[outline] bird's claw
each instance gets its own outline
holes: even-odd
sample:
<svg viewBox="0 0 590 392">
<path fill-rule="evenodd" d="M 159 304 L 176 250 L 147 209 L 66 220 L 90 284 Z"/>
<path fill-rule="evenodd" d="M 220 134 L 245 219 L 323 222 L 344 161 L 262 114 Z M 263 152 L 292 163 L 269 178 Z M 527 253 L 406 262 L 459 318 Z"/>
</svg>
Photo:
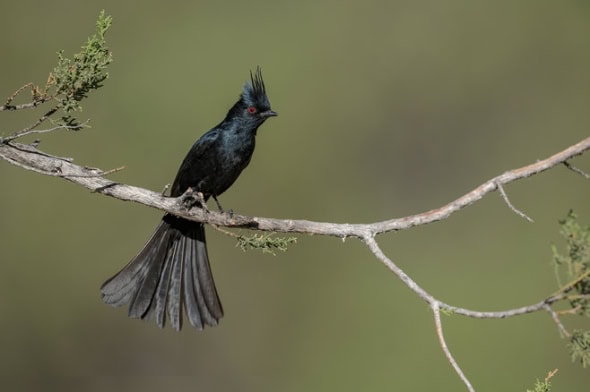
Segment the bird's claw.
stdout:
<svg viewBox="0 0 590 392">
<path fill-rule="evenodd" d="M 226 210 L 224 210 L 217 198 L 216 196 L 212 196 L 217 205 L 219 212 L 223 214 L 227 214 L 231 220 L 231 218 L 233 218 L 234 213 L 232 209 Z"/>
<path fill-rule="evenodd" d="M 192 188 L 188 188 L 186 192 L 182 196 L 182 202 L 187 209 L 189 209 L 196 206 L 202 209 L 208 213 L 209 211 L 205 201 L 204 196 L 202 192 L 195 192 Z"/>
<path fill-rule="evenodd" d="M 207 213 L 209 213 L 209 209 L 205 201 L 204 194 L 201 192 L 197 192 L 196 194 L 198 203 L 200 204 L 200 208 L 201 208 Z"/>
</svg>

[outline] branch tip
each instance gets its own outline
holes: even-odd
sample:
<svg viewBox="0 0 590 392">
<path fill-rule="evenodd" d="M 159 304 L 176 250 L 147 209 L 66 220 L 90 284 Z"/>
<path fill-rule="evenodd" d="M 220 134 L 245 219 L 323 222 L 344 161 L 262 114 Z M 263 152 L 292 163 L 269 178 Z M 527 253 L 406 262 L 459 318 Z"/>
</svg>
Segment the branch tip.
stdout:
<svg viewBox="0 0 590 392">
<path fill-rule="evenodd" d="M 459 377 L 465 385 L 470 392 L 476 392 L 469 380 L 466 376 L 454 358 L 449 349 L 446 342 L 443 332 L 441 319 L 440 314 L 440 305 L 441 305 L 438 301 L 434 301 L 430 304 L 434 315 L 435 327 L 441 348 L 447 359 Z"/>
<path fill-rule="evenodd" d="M 558 314 L 552 309 L 550 305 L 546 304 L 543 308 L 548 312 L 557 326 L 561 336 L 564 337 L 570 337 L 571 335 L 567 330 L 561 321 Z"/>
<path fill-rule="evenodd" d="M 527 215 L 523 212 L 515 207 L 510 201 L 507 194 L 504 189 L 502 184 L 498 181 L 496 181 L 496 186 L 500 193 L 501 193 L 502 197 L 509 208 L 515 213 L 526 220 L 531 223 L 534 223 L 534 220 Z"/>
<path fill-rule="evenodd" d="M 567 160 L 562 163 L 567 167 L 567 168 L 576 173 L 582 176 L 587 179 L 590 179 L 590 174 L 589 174 L 578 168 L 569 163 Z"/>
</svg>

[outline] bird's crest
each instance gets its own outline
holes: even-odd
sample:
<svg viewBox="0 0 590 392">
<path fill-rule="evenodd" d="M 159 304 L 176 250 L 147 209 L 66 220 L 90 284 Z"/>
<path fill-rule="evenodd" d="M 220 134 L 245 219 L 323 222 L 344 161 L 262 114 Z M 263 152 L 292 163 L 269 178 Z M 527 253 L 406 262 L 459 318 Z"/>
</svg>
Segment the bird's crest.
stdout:
<svg viewBox="0 0 590 392">
<path fill-rule="evenodd" d="M 260 108 L 270 108 L 270 106 L 266 93 L 264 82 L 262 77 L 261 68 L 257 66 L 255 73 L 250 72 L 251 80 L 245 84 L 242 95 L 242 99 L 250 106 L 254 106 Z"/>
</svg>

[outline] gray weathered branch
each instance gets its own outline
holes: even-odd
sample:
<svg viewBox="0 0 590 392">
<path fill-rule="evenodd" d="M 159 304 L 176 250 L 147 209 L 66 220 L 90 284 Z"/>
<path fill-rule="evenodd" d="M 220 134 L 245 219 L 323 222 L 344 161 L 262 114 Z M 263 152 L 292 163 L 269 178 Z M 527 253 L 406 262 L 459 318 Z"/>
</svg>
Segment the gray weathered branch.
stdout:
<svg viewBox="0 0 590 392">
<path fill-rule="evenodd" d="M 229 227 L 242 227 L 265 231 L 317 234 L 344 238 L 349 237 L 363 238 L 392 231 L 408 229 L 414 226 L 422 225 L 445 219 L 459 210 L 476 202 L 500 186 L 543 172 L 587 151 L 590 149 L 590 137 L 547 158 L 517 169 L 510 170 L 485 182 L 468 193 L 441 207 L 419 214 L 372 223 L 358 224 L 319 222 L 304 220 L 280 219 L 223 214 L 215 212 L 206 212 L 197 208 L 188 209 L 183 197 L 177 198 L 164 197 L 159 193 L 133 186 L 119 183 L 102 177 L 103 171 L 77 165 L 68 160 L 47 154 L 32 146 L 13 142 L 0 144 L 0 158 L 18 166 L 43 174 L 60 177 L 83 186 L 94 192 L 101 193 L 121 200 L 137 202 L 191 220 Z"/>
</svg>

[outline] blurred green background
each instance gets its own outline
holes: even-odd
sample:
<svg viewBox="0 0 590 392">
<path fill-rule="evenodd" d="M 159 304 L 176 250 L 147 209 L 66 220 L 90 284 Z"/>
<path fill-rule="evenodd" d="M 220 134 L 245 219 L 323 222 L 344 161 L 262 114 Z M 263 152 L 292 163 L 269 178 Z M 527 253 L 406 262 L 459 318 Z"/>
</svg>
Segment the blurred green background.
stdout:
<svg viewBox="0 0 590 392">
<path fill-rule="evenodd" d="M 71 56 L 94 30 L 95 20 L 103 7 L 115 20 L 107 38 L 115 56 L 106 85 L 85 102 L 81 119 L 91 118 L 92 129 L 43 135 L 40 148 L 53 154 L 74 157 L 77 163 L 107 169 L 127 165 L 112 179 L 158 191 L 171 180 L 194 139 L 219 122 L 238 96 L 251 68 L 262 65 L 272 107 L 280 113 L 260 129 L 254 161 L 221 200 L 224 206 L 249 215 L 340 222 L 369 222 L 421 212 L 443 205 L 497 174 L 548 156 L 588 136 L 590 127 L 590 3 L 583 1 L 421 1 L 182 2 L 54 1 L 4 2 L 0 16 L 0 97 L 5 97 L 27 82 L 43 84 L 60 48 Z M 114 309 L 101 303 L 98 287 L 140 250 L 160 218 L 160 212 L 91 193 L 65 181 L 28 172 L 2 161 L 0 203 L 0 378 L 6 390 L 35 390 L 386 391 L 465 390 L 438 347 L 430 310 L 357 241 L 304 236 L 286 253 L 275 256 L 239 250 L 232 239 L 208 229 L 210 256 L 226 315 L 219 327 L 199 332 L 186 328 L 181 333 L 126 318 L 126 309 Z M 589 182 L 560 166 L 551 171 L 505 187 L 513 203 L 536 220 L 531 225 L 511 212 L 496 193 L 443 222 L 377 238 L 385 251 L 423 287 L 448 303 L 480 310 L 499 310 L 534 303 L 556 289 L 551 266 L 551 243 L 561 244 L 557 222 L 572 207 L 586 223 L 590 222 Z M 478 391 L 523 391 L 555 367 L 560 370 L 553 382 L 556 391 L 588 391 L 590 373 L 572 362 L 548 314 L 535 314 L 506 320 L 474 320 L 456 316 L 443 318 L 449 346 Z M 23 128 L 42 112 L 1 113 L 0 132 L 5 135 Z M 565 318 L 568 327 L 589 327 L 589 322 Z M 590 171 L 590 156 L 572 162 Z"/>
</svg>

